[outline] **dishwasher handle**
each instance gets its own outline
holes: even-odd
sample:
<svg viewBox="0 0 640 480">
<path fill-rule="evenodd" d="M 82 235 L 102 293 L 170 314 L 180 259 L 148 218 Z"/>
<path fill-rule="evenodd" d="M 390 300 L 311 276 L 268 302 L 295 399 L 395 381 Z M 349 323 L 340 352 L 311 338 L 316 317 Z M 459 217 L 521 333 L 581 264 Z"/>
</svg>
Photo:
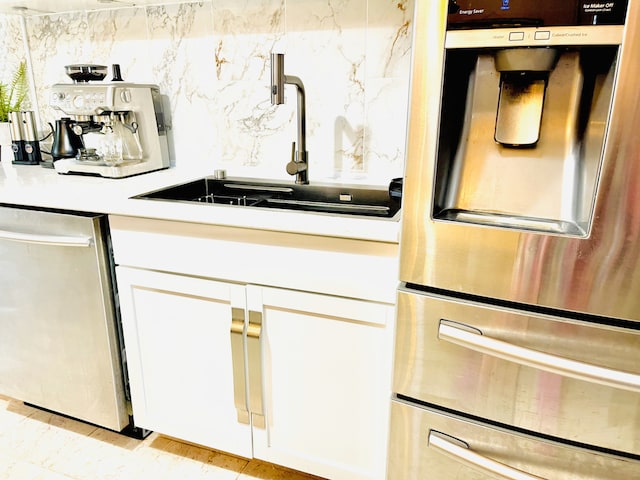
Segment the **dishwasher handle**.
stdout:
<svg viewBox="0 0 640 480">
<path fill-rule="evenodd" d="M 449 457 L 464 465 L 484 473 L 489 473 L 498 478 L 509 480 L 546 480 L 542 477 L 527 473 L 477 453 L 472 450 L 467 443 L 455 437 L 434 430 L 430 430 L 428 440 L 428 446 L 436 451 Z"/>
<path fill-rule="evenodd" d="M 92 244 L 92 237 L 88 236 L 70 236 L 58 235 L 36 234 L 6 230 L 0 229 L 0 240 L 6 240 L 18 242 L 52 246 L 75 247 L 90 247 Z"/>
</svg>

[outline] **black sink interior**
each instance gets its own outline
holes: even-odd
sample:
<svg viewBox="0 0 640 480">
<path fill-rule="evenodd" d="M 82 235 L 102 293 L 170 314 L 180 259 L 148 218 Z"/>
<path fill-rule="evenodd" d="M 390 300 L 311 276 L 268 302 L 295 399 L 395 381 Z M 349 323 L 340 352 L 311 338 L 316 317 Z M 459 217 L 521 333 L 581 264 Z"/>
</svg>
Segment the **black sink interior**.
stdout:
<svg viewBox="0 0 640 480">
<path fill-rule="evenodd" d="M 323 185 L 299 185 L 287 183 L 267 182 L 238 178 L 216 179 L 209 176 L 194 181 L 165 188 L 133 197 L 141 199 L 151 199 L 169 201 L 222 204 L 247 207 L 271 208 L 340 214 L 372 216 L 392 218 L 400 208 L 400 198 L 396 195 L 390 195 L 389 190 L 384 188 L 353 186 Z"/>
</svg>

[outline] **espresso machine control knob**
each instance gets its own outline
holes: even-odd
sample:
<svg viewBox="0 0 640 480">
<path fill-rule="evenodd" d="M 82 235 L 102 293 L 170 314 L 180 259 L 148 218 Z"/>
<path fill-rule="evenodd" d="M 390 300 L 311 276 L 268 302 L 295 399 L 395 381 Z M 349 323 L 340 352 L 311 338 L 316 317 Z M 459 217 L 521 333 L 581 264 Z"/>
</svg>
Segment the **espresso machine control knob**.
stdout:
<svg viewBox="0 0 640 480">
<path fill-rule="evenodd" d="M 84 96 L 78 95 L 73 98 L 72 103 L 74 107 L 79 109 L 83 107 L 85 102 Z"/>
<path fill-rule="evenodd" d="M 120 93 L 120 98 L 123 103 L 130 103 L 132 99 L 131 91 L 127 89 L 123 89 Z"/>
<path fill-rule="evenodd" d="M 64 105 L 65 100 L 66 96 L 64 92 L 52 92 L 51 95 L 50 102 L 51 106 L 59 106 Z"/>
</svg>

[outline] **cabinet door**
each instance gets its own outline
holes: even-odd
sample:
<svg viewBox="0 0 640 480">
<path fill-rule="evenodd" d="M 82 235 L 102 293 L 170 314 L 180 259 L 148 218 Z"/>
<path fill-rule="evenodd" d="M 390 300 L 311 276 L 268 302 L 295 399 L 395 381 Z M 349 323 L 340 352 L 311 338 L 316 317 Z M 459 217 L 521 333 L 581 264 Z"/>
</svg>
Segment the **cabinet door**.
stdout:
<svg viewBox="0 0 640 480">
<path fill-rule="evenodd" d="M 393 307 L 389 305 L 343 298 L 271 288 L 247 286 L 248 317 L 261 320 L 262 374 L 263 382 L 261 386 L 266 428 L 262 428 L 254 421 L 254 457 L 336 480 L 384 479 L 389 406 Z M 250 357 L 250 370 L 256 368 Z M 255 397 L 254 385 L 250 394 Z"/>
<path fill-rule="evenodd" d="M 124 267 L 117 267 L 116 272 L 121 303 L 123 330 L 128 365 L 134 420 L 137 426 L 189 441 L 246 457 L 251 457 L 251 433 L 249 425 L 239 421 L 234 399 L 234 370 L 231 340 L 232 307 L 244 321 L 245 286 Z M 240 359 L 240 373 L 243 377 L 244 353 Z"/>
</svg>

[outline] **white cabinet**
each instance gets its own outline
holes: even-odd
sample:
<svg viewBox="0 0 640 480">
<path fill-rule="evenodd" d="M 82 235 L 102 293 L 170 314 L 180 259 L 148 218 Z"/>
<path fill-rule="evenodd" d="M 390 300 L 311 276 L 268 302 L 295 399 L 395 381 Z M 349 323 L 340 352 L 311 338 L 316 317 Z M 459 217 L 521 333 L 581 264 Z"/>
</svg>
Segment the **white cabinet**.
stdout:
<svg viewBox="0 0 640 480">
<path fill-rule="evenodd" d="M 256 458 L 336 480 L 384 479 L 390 395 L 394 307 L 387 285 L 395 285 L 397 245 L 346 240 L 342 242 L 274 232 L 258 233 L 245 230 L 113 217 L 111 225 L 135 423 L 141 427 L 239 455 Z M 336 295 L 335 285 L 349 285 L 346 296 Z M 304 259 L 304 263 L 291 262 L 292 256 Z M 271 273 L 266 266 L 281 265 Z M 391 282 L 378 275 L 394 276 Z M 154 244 L 156 255 L 149 253 Z M 247 266 L 247 258 L 256 260 Z M 282 248 L 295 243 L 296 248 Z"/>
<path fill-rule="evenodd" d="M 244 287 L 210 280 L 117 266 L 116 270 L 133 410 L 137 426 L 246 457 L 251 457 L 251 431 L 249 425 L 237 421 L 234 400 L 232 358 L 230 335 L 233 306 L 244 312 Z"/>
<path fill-rule="evenodd" d="M 383 304 L 279 289 L 248 286 L 248 307 L 262 312 L 262 334 L 264 394 L 267 429 L 254 428 L 254 457 L 333 479 L 363 479 L 384 478 L 387 421 L 390 393 L 388 378 L 390 373 L 389 344 L 386 328 L 393 320 L 393 307 Z"/>
</svg>

